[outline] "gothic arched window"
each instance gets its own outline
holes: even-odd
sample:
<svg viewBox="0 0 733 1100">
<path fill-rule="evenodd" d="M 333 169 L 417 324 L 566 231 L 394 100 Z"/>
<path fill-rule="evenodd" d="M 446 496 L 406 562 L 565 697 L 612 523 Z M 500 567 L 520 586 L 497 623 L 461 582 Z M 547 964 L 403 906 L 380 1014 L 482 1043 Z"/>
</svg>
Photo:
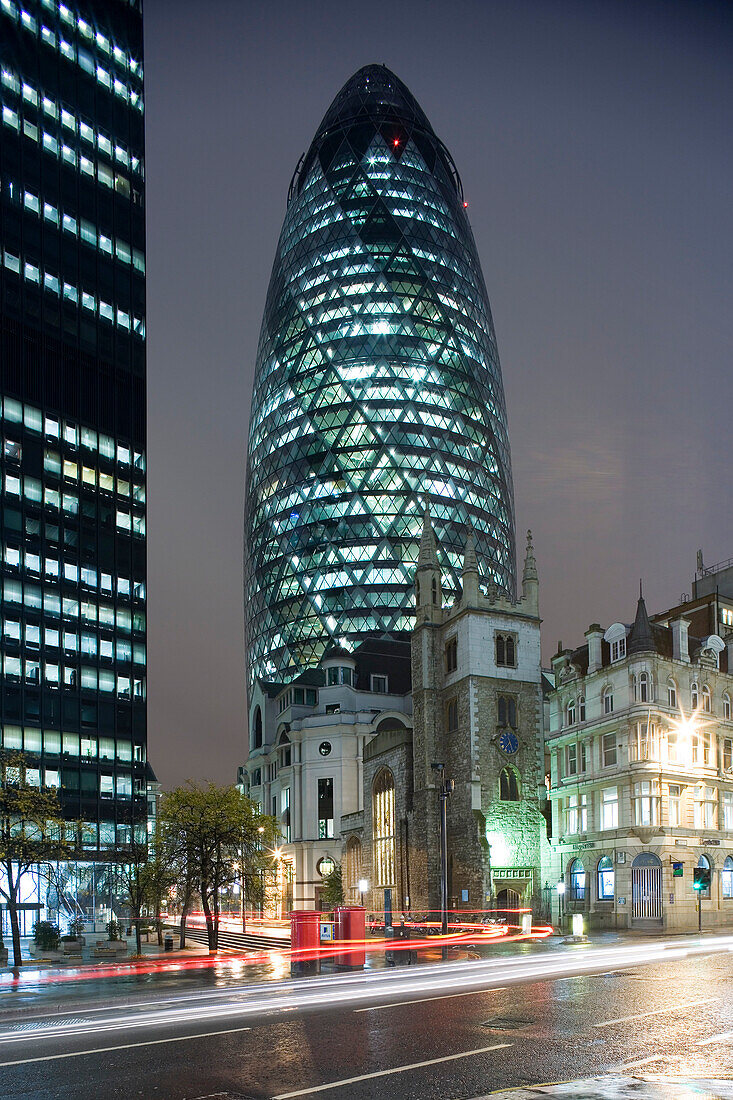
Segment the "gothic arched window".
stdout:
<svg viewBox="0 0 733 1100">
<path fill-rule="evenodd" d="M 520 792 L 518 776 L 515 770 L 508 766 L 503 768 L 500 774 L 500 801 L 516 802 L 520 800 Z"/>
<path fill-rule="evenodd" d="M 374 886 L 385 887 L 393 886 L 395 882 L 395 843 L 396 839 L 395 810 L 395 783 L 393 773 L 387 768 L 383 768 L 377 775 L 372 790 L 373 829 L 374 837 Z"/>
</svg>

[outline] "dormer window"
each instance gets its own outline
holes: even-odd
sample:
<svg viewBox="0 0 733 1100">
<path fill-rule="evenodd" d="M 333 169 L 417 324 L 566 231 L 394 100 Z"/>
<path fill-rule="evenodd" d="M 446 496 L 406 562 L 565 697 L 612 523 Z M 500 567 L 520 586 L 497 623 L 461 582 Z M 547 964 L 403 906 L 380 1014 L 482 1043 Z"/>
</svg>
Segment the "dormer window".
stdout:
<svg viewBox="0 0 733 1100">
<path fill-rule="evenodd" d="M 567 703 L 566 714 L 566 724 L 570 726 L 574 725 L 576 721 L 576 703 L 574 699 L 572 699 Z"/>
<path fill-rule="evenodd" d="M 606 631 L 604 635 L 604 639 L 610 647 L 611 662 L 614 663 L 621 660 L 626 657 L 626 627 L 621 623 L 613 623 Z"/>
<path fill-rule="evenodd" d="M 386 675 L 378 674 L 371 674 L 371 688 L 372 692 L 387 694 L 388 692 L 388 678 Z"/>
</svg>

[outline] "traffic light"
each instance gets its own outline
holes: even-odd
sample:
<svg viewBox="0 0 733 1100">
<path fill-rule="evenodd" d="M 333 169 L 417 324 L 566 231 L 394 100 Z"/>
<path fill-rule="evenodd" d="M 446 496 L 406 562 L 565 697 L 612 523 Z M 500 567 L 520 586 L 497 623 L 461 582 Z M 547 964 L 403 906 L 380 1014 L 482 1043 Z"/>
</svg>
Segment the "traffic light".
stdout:
<svg viewBox="0 0 733 1100">
<path fill-rule="evenodd" d="M 709 890 L 711 883 L 711 869 L 702 867 L 695 867 L 693 870 L 693 889 L 700 891 Z"/>
</svg>

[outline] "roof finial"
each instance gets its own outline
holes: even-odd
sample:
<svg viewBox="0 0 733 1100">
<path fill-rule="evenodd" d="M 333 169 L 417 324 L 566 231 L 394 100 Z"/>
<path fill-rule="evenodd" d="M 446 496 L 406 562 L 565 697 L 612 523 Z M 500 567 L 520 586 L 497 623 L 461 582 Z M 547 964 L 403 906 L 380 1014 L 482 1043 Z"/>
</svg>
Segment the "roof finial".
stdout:
<svg viewBox="0 0 733 1100">
<path fill-rule="evenodd" d="M 431 520 L 429 501 L 426 497 L 424 516 L 419 548 L 418 561 L 417 569 L 426 568 L 439 569 L 436 540 Z"/>
<path fill-rule="evenodd" d="M 527 540 L 526 551 L 523 574 L 523 585 L 528 581 L 537 581 L 538 579 L 536 560 L 534 554 L 534 550 L 531 530 L 527 530 Z"/>
</svg>

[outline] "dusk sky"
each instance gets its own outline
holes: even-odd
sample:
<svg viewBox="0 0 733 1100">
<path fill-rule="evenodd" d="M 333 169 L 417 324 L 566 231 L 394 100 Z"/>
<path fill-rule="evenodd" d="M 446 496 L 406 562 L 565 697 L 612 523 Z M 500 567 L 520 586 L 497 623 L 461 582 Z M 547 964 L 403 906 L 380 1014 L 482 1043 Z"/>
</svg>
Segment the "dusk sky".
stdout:
<svg viewBox="0 0 733 1100">
<path fill-rule="evenodd" d="M 246 747 L 242 585 L 243 496 L 249 407 L 261 315 L 292 174 L 332 99 L 356 68 L 383 61 L 408 85 L 452 154 L 461 175 L 493 312 L 507 399 L 520 562 L 527 526 L 533 530 L 539 573 L 545 662 L 558 644 L 579 645 L 590 621 L 633 620 L 640 576 L 650 612 L 673 604 L 690 588 L 699 546 L 708 564 L 733 556 L 731 349 L 733 345 L 732 194 L 733 12 L 729 3 L 527 0 L 322 2 L 145 0 L 148 242 L 149 757 L 165 789 L 190 778 L 234 781 Z"/>
</svg>

